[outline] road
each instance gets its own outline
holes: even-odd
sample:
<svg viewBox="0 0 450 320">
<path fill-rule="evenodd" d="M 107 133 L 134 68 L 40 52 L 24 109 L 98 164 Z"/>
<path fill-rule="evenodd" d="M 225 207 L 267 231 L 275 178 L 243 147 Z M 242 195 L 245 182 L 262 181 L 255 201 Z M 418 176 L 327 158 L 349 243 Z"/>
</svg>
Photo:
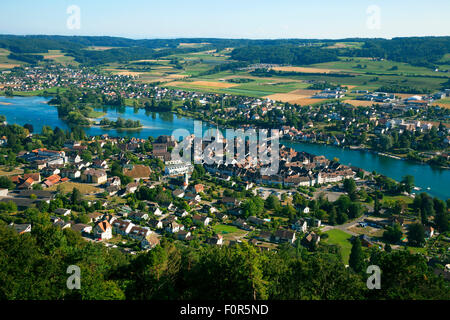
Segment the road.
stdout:
<svg viewBox="0 0 450 320">
<path fill-rule="evenodd" d="M 334 229 L 338 229 L 354 236 L 359 235 L 347 229 L 361 222 L 365 219 L 369 217 L 369 215 L 367 214 L 363 214 L 362 216 L 358 218 L 341 225 L 337 225 L 333 226 L 327 225 L 322 229 L 323 232 Z M 362 204 L 368 209 L 368 213 L 373 211 L 373 207 L 372 206 L 367 204 Z"/>
</svg>

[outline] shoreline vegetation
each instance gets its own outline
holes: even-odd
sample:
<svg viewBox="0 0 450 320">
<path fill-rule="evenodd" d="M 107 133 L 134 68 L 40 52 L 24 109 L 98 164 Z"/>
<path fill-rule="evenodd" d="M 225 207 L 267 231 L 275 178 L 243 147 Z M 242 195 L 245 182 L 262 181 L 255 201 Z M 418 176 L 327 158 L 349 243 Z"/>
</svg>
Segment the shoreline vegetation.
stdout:
<svg viewBox="0 0 450 320">
<path fill-rule="evenodd" d="M 99 122 L 99 126 L 101 127 L 114 129 L 131 130 L 138 130 L 143 128 L 143 126 L 139 120 L 124 119 L 120 117 L 115 121 L 109 120 L 109 119 L 105 117 Z"/>
<path fill-rule="evenodd" d="M 143 127 L 139 120 L 123 119 L 125 118 L 118 117 L 116 121 L 110 120 L 105 117 L 107 112 L 95 110 L 95 108 L 114 106 L 124 106 L 124 100 L 119 98 L 115 100 L 108 100 L 103 96 L 100 97 L 96 94 L 87 94 L 86 96 L 82 95 L 77 103 L 71 102 L 74 96 L 80 95 L 79 91 L 66 96 L 62 93 L 58 93 L 46 104 L 53 105 L 57 108 L 59 118 L 69 124 L 80 125 L 86 127 L 97 125 L 101 127 L 120 130 L 137 130 Z M 103 118 L 97 123 L 98 118 Z"/>
</svg>

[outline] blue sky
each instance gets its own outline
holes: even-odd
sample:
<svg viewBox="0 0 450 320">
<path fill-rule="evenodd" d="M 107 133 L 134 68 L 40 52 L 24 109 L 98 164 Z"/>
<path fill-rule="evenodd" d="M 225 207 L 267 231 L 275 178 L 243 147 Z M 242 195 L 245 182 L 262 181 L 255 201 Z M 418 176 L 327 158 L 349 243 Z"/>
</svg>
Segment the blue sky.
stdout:
<svg viewBox="0 0 450 320">
<path fill-rule="evenodd" d="M 2 0 L 0 7 L 0 34 L 48 34 L 71 35 L 104 35 L 137 38 L 213 37 L 226 38 L 327 38 L 331 39 L 350 37 L 383 37 L 388 38 L 400 36 L 450 35 L 450 0 L 371 0 L 315 0 L 223 0 L 219 1 L 211 0 L 119 0 Z M 80 29 L 69 29 L 66 22 L 70 15 L 65 11 L 72 5 L 80 7 Z M 374 11 L 367 13 L 368 7 L 374 5 L 379 7 L 380 19 L 374 20 Z M 367 20 L 379 21 L 378 28 L 368 27 Z"/>
</svg>

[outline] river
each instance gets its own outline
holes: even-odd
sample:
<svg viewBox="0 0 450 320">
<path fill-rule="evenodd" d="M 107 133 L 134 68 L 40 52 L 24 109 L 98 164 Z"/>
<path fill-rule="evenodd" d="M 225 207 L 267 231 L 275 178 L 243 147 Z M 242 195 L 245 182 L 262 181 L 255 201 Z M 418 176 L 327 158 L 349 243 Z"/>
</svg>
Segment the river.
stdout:
<svg viewBox="0 0 450 320">
<path fill-rule="evenodd" d="M 450 198 L 450 170 L 436 168 L 408 161 L 399 160 L 371 153 L 366 151 L 345 149 L 327 145 L 313 144 L 289 141 L 282 141 L 285 145 L 293 148 L 298 151 L 303 151 L 318 155 L 323 155 L 330 159 L 337 157 L 343 164 L 356 166 L 371 172 L 375 171 L 399 181 L 404 176 L 409 174 L 415 177 L 415 185 L 434 196 L 444 199 Z M 126 131 L 113 129 L 106 129 L 94 126 L 85 130 L 88 135 L 100 135 L 106 133 L 115 136 L 145 138 L 150 136 L 171 135 L 175 129 L 186 129 L 192 133 L 194 128 L 194 119 L 183 117 L 170 113 L 163 113 L 147 112 L 142 109 L 135 109 L 131 107 L 123 107 L 117 108 L 105 107 L 106 117 L 114 121 L 119 116 L 127 119 L 138 120 L 143 124 L 143 129 Z M 35 132 L 41 132 L 43 126 L 47 125 L 53 128 L 57 126 L 63 129 L 68 129 L 67 125 L 59 119 L 56 108 L 47 104 L 50 98 L 40 97 L 0 97 L 0 114 L 5 115 L 8 123 L 16 123 L 22 125 L 28 123 L 33 125 Z M 204 124 L 203 128 L 207 130 L 208 126 Z M 429 186 L 430 190 L 426 190 Z"/>
</svg>

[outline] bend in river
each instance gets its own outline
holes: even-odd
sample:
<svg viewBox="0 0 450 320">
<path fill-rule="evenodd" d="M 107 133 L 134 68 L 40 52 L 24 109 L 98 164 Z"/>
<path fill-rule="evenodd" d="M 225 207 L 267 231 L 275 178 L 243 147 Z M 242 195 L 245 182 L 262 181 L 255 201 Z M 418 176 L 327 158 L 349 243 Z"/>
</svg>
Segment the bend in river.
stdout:
<svg viewBox="0 0 450 320">
<path fill-rule="evenodd" d="M 337 157 L 341 163 L 358 167 L 371 172 L 375 171 L 399 181 L 407 174 L 414 176 L 416 185 L 433 196 L 445 199 L 450 197 L 450 170 L 446 169 L 434 168 L 429 166 L 382 156 L 365 151 L 345 149 L 327 145 L 313 144 L 289 141 L 282 141 L 286 146 L 291 147 L 298 151 L 303 151 L 318 155 L 323 155 L 330 159 Z M 194 119 L 183 117 L 170 113 L 147 112 L 143 109 L 135 109 L 131 107 L 104 107 L 105 116 L 111 120 L 116 120 L 119 116 L 126 119 L 139 120 L 144 127 L 139 130 L 127 130 L 106 129 L 94 126 L 84 129 L 88 135 L 99 135 L 107 133 L 113 136 L 126 136 L 140 138 L 156 137 L 162 135 L 171 135 L 175 129 L 186 129 L 192 133 L 194 126 Z M 58 118 L 57 108 L 46 104 L 51 99 L 42 97 L 16 97 L 12 98 L 0 97 L 0 114 L 5 115 L 8 123 L 15 123 L 22 125 L 28 123 L 33 125 L 35 132 L 41 132 L 43 126 L 47 125 L 53 128 L 57 126 L 63 129 L 68 130 L 67 124 Z M 210 128 L 204 123 L 204 130 Z"/>
</svg>

